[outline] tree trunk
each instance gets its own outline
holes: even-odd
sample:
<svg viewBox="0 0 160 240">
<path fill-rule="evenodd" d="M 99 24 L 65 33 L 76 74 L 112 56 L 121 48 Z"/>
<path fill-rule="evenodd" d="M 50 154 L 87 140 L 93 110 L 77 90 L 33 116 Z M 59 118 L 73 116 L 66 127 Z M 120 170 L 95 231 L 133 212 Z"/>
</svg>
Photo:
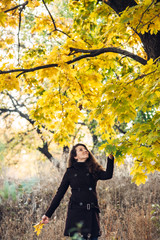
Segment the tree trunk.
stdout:
<svg viewBox="0 0 160 240">
<path fill-rule="evenodd" d="M 54 159 L 52 155 L 48 150 L 48 145 L 46 141 L 45 143 L 44 143 L 42 148 L 40 147 L 38 147 L 38 150 L 50 160 L 50 162 L 54 163 L 54 165 L 58 168 L 60 168 L 60 165 L 58 161 L 55 160 L 57 159 Z"/>
</svg>

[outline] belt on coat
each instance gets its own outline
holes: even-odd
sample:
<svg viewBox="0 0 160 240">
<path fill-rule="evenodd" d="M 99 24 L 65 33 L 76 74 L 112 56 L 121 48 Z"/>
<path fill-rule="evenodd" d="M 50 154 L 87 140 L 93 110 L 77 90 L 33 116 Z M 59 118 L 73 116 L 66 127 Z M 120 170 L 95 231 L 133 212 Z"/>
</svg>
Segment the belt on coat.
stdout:
<svg viewBox="0 0 160 240">
<path fill-rule="evenodd" d="M 69 204 L 70 208 L 80 208 L 88 210 L 91 210 L 93 208 L 99 210 L 99 208 L 96 204 L 95 206 L 95 203 L 91 202 L 92 203 L 80 202 L 71 201 Z"/>
<path fill-rule="evenodd" d="M 83 187 L 75 188 L 71 188 L 72 191 L 79 191 L 77 192 L 84 191 L 93 191 L 91 190 L 95 191 L 95 187 L 91 186 L 87 187 Z"/>
</svg>

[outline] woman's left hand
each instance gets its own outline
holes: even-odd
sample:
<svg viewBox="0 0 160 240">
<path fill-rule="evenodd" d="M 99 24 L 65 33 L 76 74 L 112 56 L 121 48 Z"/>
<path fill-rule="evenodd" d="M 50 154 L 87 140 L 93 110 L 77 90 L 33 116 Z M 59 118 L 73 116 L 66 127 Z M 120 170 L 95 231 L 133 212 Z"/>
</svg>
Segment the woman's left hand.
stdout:
<svg viewBox="0 0 160 240">
<path fill-rule="evenodd" d="M 49 223 L 49 218 L 47 216 L 43 215 L 42 218 L 42 223 L 45 224 Z"/>
</svg>

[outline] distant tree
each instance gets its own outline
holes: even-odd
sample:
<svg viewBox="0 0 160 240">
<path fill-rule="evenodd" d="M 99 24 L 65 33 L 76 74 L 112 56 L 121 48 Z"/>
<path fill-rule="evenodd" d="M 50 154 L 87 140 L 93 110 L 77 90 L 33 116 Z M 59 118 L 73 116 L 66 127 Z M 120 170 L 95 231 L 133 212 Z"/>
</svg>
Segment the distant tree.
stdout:
<svg viewBox="0 0 160 240">
<path fill-rule="evenodd" d="M 13 116 L 12 114 L 16 114 L 20 117 L 22 122 L 23 122 L 24 119 L 26 121 L 25 125 L 29 124 L 30 126 L 26 132 L 19 134 L 19 139 L 16 141 L 21 142 L 20 139 L 24 139 L 24 137 L 28 135 L 30 132 L 35 131 L 41 140 L 42 142 L 42 146 L 37 147 L 37 151 L 38 150 L 46 157 L 58 167 L 59 167 L 59 163 L 57 161 L 53 156 L 49 150 L 49 143 L 50 145 L 49 137 L 49 135 L 47 140 L 47 138 L 43 132 L 43 128 L 45 131 L 45 127 L 40 125 L 36 126 L 35 121 L 31 119 L 30 118 L 28 114 L 28 110 L 30 106 L 30 98 L 26 96 L 27 97 L 22 96 L 18 98 L 20 99 L 18 101 L 14 96 L 9 93 L 3 94 L 2 92 L 1 97 L 1 104 L 0 113 L 1 119 L 4 119 L 12 116 L 14 120 L 16 119 L 15 115 Z M 11 138 L 5 143 L 8 144 L 14 141 L 17 137 L 16 134 L 15 136 L 11 136 Z M 53 133 L 52 132 L 51 129 L 49 132 Z M 32 100 L 33 102 L 33 97 Z"/>
</svg>

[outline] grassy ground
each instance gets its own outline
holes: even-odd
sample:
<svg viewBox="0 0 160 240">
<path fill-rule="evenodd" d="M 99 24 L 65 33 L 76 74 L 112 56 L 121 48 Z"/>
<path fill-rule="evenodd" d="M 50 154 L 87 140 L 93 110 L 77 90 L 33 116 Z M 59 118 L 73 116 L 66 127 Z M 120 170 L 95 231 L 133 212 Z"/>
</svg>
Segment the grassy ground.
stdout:
<svg viewBox="0 0 160 240">
<path fill-rule="evenodd" d="M 98 183 L 97 190 L 101 214 L 100 213 L 102 235 L 98 240 L 160 240 L 160 189 L 159 185 L 160 181 L 160 174 L 157 173 L 150 176 L 146 184 L 138 187 L 133 183 L 127 174 L 120 174 L 115 172 L 113 179 L 106 181 L 101 181 Z M 38 239 L 57 240 L 63 240 L 67 239 L 63 235 L 68 199 L 70 195 L 70 191 L 67 192 L 64 198 L 54 214 L 49 224 L 45 225 L 39 237 L 36 236 L 34 232 L 33 225 L 40 221 L 42 216 L 46 210 L 54 195 L 61 180 L 63 173 L 59 173 L 55 170 L 40 177 L 38 181 L 30 191 L 24 191 L 21 196 L 17 190 L 17 198 L 13 201 L 13 197 L 9 196 L 0 202 L 0 240 L 34 240 Z M 54 216 L 56 220 L 52 220 Z M 16 184 L 20 184 L 17 181 Z"/>
</svg>

